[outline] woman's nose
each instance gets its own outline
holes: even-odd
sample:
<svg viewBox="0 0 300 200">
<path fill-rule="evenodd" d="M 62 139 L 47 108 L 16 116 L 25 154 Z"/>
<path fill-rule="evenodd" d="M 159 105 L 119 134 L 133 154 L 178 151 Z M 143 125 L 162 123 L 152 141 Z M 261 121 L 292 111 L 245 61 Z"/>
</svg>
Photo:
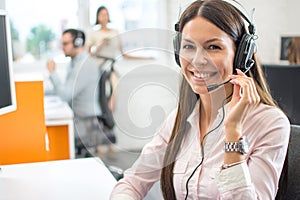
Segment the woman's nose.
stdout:
<svg viewBox="0 0 300 200">
<path fill-rule="evenodd" d="M 193 65 L 197 67 L 197 66 L 202 67 L 200 66 L 204 65 L 208 63 L 208 55 L 206 51 L 203 47 L 198 47 L 193 58 L 192 63 Z"/>
</svg>

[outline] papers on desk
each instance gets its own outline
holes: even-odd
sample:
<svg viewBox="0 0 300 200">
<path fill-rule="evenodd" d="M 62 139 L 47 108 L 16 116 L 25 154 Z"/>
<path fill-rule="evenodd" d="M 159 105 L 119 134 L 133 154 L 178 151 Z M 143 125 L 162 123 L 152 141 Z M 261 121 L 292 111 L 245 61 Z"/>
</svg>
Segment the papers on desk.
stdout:
<svg viewBox="0 0 300 200">
<path fill-rule="evenodd" d="M 44 101 L 45 116 L 46 120 L 68 119 L 74 118 L 73 117 L 73 112 L 67 103 L 63 101 L 57 96 L 45 96 Z"/>
<path fill-rule="evenodd" d="M 45 96 L 44 100 L 45 102 L 45 106 L 47 106 L 47 108 L 55 107 L 60 106 L 64 103 L 60 98 L 61 97 L 56 96 L 52 95 L 54 96 Z"/>
</svg>

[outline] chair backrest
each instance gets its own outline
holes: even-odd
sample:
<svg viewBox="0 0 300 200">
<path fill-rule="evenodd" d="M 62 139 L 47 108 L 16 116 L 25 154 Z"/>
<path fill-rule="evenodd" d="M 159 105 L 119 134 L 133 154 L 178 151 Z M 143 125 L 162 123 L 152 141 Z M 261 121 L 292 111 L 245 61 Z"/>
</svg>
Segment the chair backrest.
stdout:
<svg viewBox="0 0 300 200">
<path fill-rule="evenodd" d="M 269 85 L 272 95 L 277 102 L 280 107 L 284 110 L 290 120 L 291 124 L 296 124 L 300 125 L 300 95 L 298 87 L 300 83 L 300 65 L 263 65 L 263 69 L 266 76 L 266 79 Z"/>
<path fill-rule="evenodd" d="M 109 101 L 112 95 L 112 88 L 113 90 L 112 84 L 110 80 L 111 71 L 103 70 L 101 70 L 101 74 L 99 82 L 99 101 L 102 112 L 102 115 L 97 118 L 100 120 L 102 120 L 103 123 L 107 128 L 112 129 L 114 126 L 115 125 L 112 112 L 109 106 Z"/>
<path fill-rule="evenodd" d="M 287 186 L 284 197 L 279 195 L 283 192 L 284 188 L 281 184 L 283 184 L 284 183 L 280 183 L 278 193 L 276 197 L 276 200 L 283 200 L 300 199 L 300 168 L 299 170 L 300 162 L 300 126 L 298 125 L 291 125 L 291 131 L 288 150 L 287 158 L 288 158 L 287 163 L 284 164 L 287 165 L 288 178 L 287 181 Z M 283 178 L 281 175 L 281 179 Z"/>
</svg>

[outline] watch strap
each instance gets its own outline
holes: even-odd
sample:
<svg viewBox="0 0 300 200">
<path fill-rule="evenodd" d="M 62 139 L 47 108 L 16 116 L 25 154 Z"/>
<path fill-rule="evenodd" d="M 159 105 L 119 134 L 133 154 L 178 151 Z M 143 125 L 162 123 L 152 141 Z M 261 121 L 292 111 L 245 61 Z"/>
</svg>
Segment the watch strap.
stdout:
<svg viewBox="0 0 300 200">
<path fill-rule="evenodd" d="M 225 142 L 225 152 L 240 152 L 239 143 L 240 142 Z"/>
<path fill-rule="evenodd" d="M 225 142 L 225 152 L 237 152 L 243 154 L 247 154 L 249 150 L 248 143 L 248 141 L 246 137 L 244 136 L 240 138 L 238 142 Z"/>
</svg>

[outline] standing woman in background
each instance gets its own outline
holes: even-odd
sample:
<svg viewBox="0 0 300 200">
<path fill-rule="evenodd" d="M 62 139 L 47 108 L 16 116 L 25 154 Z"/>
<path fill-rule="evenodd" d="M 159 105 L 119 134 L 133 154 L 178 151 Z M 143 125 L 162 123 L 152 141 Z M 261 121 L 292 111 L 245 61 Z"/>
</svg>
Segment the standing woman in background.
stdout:
<svg viewBox="0 0 300 200">
<path fill-rule="evenodd" d="M 104 6 L 100 6 L 97 10 L 96 15 L 96 19 L 95 26 L 98 26 L 96 30 L 91 31 L 88 35 L 86 44 L 88 52 L 93 56 L 98 57 L 97 59 L 99 63 L 99 67 L 105 67 L 109 66 L 108 70 L 106 69 L 102 69 L 108 71 L 109 75 L 109 80 L 113 91 L 116 86 L 118 80 L 118 76 L 114 70 L 112 65 L 118 51 L 120 52 L 122 56 L 126 59 L 152 59 L 152 57 L 145 57 L 133 56 L 126 54 L 123 50 L 121 41 L 119 36 L 119 32 L 115 29 L 109 28 L 108 25 L 111 21 L 110 20 L 108 9 Z M 115 103 L 114 96 L 115 95 L 111 95 L 109 99 L 108 106 L 111 111 L 113 111 Z M 102 155 L 103 149 L 102 144 L 97 147 L 98 155 Z M 106 146 L 108 145 L 108 150 L 111 155 L 114 151 L 111 144 L 104 144 Z M 99 98 L 105 98 L 107 97 L 101 96 Z"/>
<path fill-rule="evenodd" d="M 288 47 L 288 60 L 290 64 L 300 64 L 300 37 L 293 37 L 291 40 L 291 41 Z"/>
<path fill-rule="evenodd" d="M 115 29 L 109 28 L 108 25 L 111 21 L 110 20 L 109 13 L 106 7 L 102 6 L 101 6 L 97 9 L 96 16 L 96 21 L 95 26 L 99 25 L 99 29 L 97 26 L 97 29 L 92 31 L 88 36 L 87 41 L 87 48 L 91 55 L 98 56 L 102 56 L 110 58 L 115 58 L 117 51 L 119 50 L 122 56 L 126 59 L 152 59 L 152 57 L 145 57 L 133 56 L 126 54 L 123 50 L 122 44 L 120 39 L 119 36 L 119 32 Z"/>
</svg>

